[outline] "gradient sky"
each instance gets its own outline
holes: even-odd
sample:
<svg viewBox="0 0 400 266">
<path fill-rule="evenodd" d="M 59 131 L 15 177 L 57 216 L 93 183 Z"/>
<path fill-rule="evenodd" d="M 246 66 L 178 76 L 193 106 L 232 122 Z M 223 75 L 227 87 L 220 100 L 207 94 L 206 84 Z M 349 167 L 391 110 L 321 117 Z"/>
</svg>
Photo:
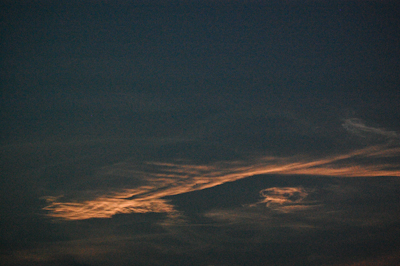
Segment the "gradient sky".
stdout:
<svg viewBox="0 0 400 266">
<path fill-rule="evenodd" d="M 2 265 L 327 265 L 400 265 L 400 7 L 397 1 L 153 1 L 19 1 L 0 1 L 1 64 L 0 131 L 0 260 Z"/>
</svg>

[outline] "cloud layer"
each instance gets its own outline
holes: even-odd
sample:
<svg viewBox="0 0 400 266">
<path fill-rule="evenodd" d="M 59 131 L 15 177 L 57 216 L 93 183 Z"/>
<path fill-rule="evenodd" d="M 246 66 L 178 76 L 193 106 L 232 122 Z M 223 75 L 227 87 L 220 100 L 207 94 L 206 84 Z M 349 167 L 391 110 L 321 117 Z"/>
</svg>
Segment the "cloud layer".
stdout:
<svg viewBox="0 0 400 266">
<path fill-rule="evenodd" d="M 47 197 L 48 205 L 44 209 L 48 211 L 48 216 L 71 220 L 77 220 L 93 218 L 108 218 L 119 213 L 143 213 L 154 212 L 176 214 L 174 207 L 164 198 L 167 197 L 209 188 L 255 175 L 267 174 L 294 175 L 334 176 L 343 177 L 357 177 L 385 176 L 400 177 L 400 165 L 394 160 L 400 156 L 400 147 L 380 145 L 353 151 L 349 153 L 323 158 L 311 158 L 299 156 L 285 158 L 279 157 L 263 157 L 245 161 L 221 162 L 208 165 L 189 164 L 184 162 L 170 163 L 151 162 L 140 165 L 133 165 L 129 161 L 115 164 L 103 169 L 103 175 L 114 176 L 118 175 L 129 176 L 134 179 L 138 179 L 142 185 L 131 189 L 120 189 L 116 191 L 104 191 L 103 195 L 87 200 L 81 201 L 74 199 L 63 201 L 63 197 Z M 267 205 L 288 201 L 286 194 L 291 195 L 296 193 L 301 199 L 306 195 L 306 191 L 283 191 L 267 190 L 262 192 Z"/>
</svg>

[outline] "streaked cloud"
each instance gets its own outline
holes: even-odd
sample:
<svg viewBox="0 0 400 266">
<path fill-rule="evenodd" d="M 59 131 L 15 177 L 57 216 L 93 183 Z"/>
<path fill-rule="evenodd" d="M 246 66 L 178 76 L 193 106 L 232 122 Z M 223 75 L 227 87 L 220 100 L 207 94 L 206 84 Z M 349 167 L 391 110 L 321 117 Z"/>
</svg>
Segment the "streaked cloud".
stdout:
<svg viewBox="0 0 400 266">
<path fill-rule="evenodd" d="M 265 174 L 352 177 L 389 176 L 400 177 L 400 147 L 397 140 L 399 135 L 395 132 L 380 128 L 368 126 L 361 120 L 353 118 L 344 120 L 343 127 L 350 133 L 365 137 L 385 138 L 385 143 L 352 150 L 344 153 L 321 157 L 306 155 L 298 155 L 286 157 L 270 156 L 261 156 L 235 161 L 224 161 L 205 164 L 198 164 L 188 161 L 171 161 L 147 162 L 141 163 L 130 160 L 123 161 L 100 169 L 96 175 L 91 178 L 95 180 L 125 180 L 124 185 L 118 186 L 119 182 L 112 182 L 113 188 L 101 188 L 95 193 L 82 190 L 73 197 L 62 197 L 58 195 L 47 197 L 48 205 L 44 208 L 51 217 L 73 220 L 78 220 L 94 218 L 108 218 L 120 213 L 165 213 L 174 218 L 181 216 L 169 201 L 167 197 L 209 188 L 252 176 Z M 264 203 L 270 208 L 284 212 L 309 208 L 308 204 L 303 204 L 302 200 L 307 196 L 307 191 L 297 188 L 267 188 L 260 192 L 263 199 L 260 203 Z"/>
<path fill-rule="evenodd" d="M 368 126 L 361 120 L 356 118 L 349 118 L 351 119 L 346 119 L 342 125 L 346 130 L 354 134 L 362 137 L 375 136 L 382 136 L 388 138 L 397 138 L 400 136 L 394 131 L 390 131 L 385 129 Z"/>
<path fill-rule="evenodd" d="M 213 187 L 229 182 L 256 175 L 267 174 L 297 175 L 336 176 L 342 177 L 371 176 L 387 176 L 400 177 L 400 163 L 394 163 L 392 159 L 400 156 L 400 147 L 384 145 L 379 145 L 325 158 L 310 158 L 306 156 L 297 156 L 284 158 L 280 157 L 266 157 L 251 159 L 244 161 L 220 162 L 208 165 L 191 164 L 186 162 L 149 162 L 141 165 L 133 164 L 129 162 L 118 163 L 102 169 L 104 175 L 114 176 L 118 175 L 127 176 L 140 181 L 140 185 L 132 189 L 114 189 L 114 191 L 104 191 L 102 196 L 81 201 L 74 199 L 68 199 L 48 197 L 48 205 L 44 209 L 48 211 L 48 216 L 70 220 L 77 220 L 93 218 L 108 218 L 119 213 L 144 213 L 151 212 L 166 213 L 173 216 L 179 216 L 179 214 L 165 197 L 172 196 Z M 306 192 L 298 188 L 294 189 L 288 188 L 284 189 L 270 188 L 261 192 L 265 202 L 270 205 L 289 202 L 296 203 L 292 196 L 297 195 L 300 199 L 306 197 Z M 296 208 L 292 206 L 282 206 L 281 211 Z M 388 162 L 377 163 L 384 160 Z"/>
</svg>

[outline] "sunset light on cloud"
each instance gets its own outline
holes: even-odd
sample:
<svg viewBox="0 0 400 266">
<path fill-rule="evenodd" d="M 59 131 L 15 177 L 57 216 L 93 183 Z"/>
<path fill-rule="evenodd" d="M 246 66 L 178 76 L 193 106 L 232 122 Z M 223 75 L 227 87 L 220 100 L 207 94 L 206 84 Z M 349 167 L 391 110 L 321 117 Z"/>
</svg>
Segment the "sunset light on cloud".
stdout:
<svg viewBox="0 0 400 266">
<path fill-rule="evenodd" d="M 400 1 L 319 0 L 315 1 L 111 1 L 107 0 L 59 1 L 15 0 L 0 2 L 1 31 L 0 160 L 0 264 L 5 266 L 60 265 L 122 266 L 207 265 L 291 266 L 348 265 L 400 265 L 400 30 Z"/>
<path fill-rule="evenodd" d="M 138 171 L 131 171 L 130 166 L 122 163 L 113 166 L 108 171 L 136 175 L 141 174 L 141 181 L 146 184 L 133 189 L 123 189 L 119 191 L 111 191 L 104 195 L 90 200 L 74 202 L 65 202 L 60 198 L 49 197 L 47 200 L 49 204 L 45 209 L 51 217 L 73 220 L 96 218 L 109 218 L 116 214 L 123 213 L 146 213 L 150 212 L 175 214 L 175 209 L 164 197 L 172 196 L 213 187 L 229 182 L 257 175 L 267 174 L 294 175 L 334 176 L 343 177 L 357 177 L 387 176 L 400 177 L 400 164 L 387 164 L 362 163 L 367 159 L 372 160 L 380 158 L 400 156 L 400 148 L 383 145 L 365 148 L 342 155 L 338 155 L 321 159 L 315 159 L 301 160 L 301 157 L 297 156 L 291 158 L 267 157 L 247 162 L 226 162 L 209 165 L 197 165 L 177 163 L 147 163 L 148 172 Z M 271 198 L 265 194 L 268 190 L 263 191 L 266 202 L 280 202 L 277 198 Z M 282 193 L 293 193 L 283 189 Z"/>
</svg>

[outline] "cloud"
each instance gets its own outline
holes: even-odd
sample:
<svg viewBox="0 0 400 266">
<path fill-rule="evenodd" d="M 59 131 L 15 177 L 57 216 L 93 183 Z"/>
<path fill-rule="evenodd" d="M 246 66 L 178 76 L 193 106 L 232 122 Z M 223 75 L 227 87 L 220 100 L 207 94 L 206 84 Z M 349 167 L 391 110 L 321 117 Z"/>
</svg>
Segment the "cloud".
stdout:
<svg viewBox="0 0 400 266">
<path fill-rule="evenodd" d="M 379 145 L 357 150 L 344 154 L 321 158 L 310 158 L 306 156 L 282 157 L 263 157 L 243 161 L 221 162 L 207 165 L 190 164 L 186 162 L 150 162 L 139 165 L 127 161 L 104 168 L 102 174 L 111 178 L 120 175 L 141 181 L 136 188 L 128 189 L 117 189 L 113 192 L 105 190 L 102 195 L 95 198 L 83 200 L 71 199 L 64 199 L 60 197 L 48 197 L 48 205 L 44 209 L 48 211 L 48 216 L 70 220 L 77 220 L 93 218 L 108 218 L 119 213 L 146 213 L 151 212 L 166 213 L 175 217 L 180 215 L 169 202 L 166 197 L 209 188 L 255 175 L 268 174 L 294 175 L 337 176 L 341 177 L 374 176 L 387 176 L 400 177 L 400 166 L 397 159 L 400 155 L 400 147 L 391 147 L 387 145 Z M 296 200 L 303 199 L 308 193 L 298 188 L 271 188 L 262 191 L 266 204 L 272 206 L 282 203 L 281 210 L 286 211 L 296 208 L 300 209 L 302 206 L 295 207 Z"/>
<path fill-rule="evenodd" d="M 263 199 L 257 203 L 249 206 L 255 206 L 259 204 L 265 204 L 269 208 L 278 211 L 286 213 L 296 211 L 308 209 L 313 206 L 305 204 L 308 203 L 303 200 L 308 196 L 308 192 L 304 188 L 300 187 L 273 187 L 271 188 L 267 188 L 260 191 L 260 195 Z"/>
<path fill-rule="evenodd" d="M 385 129 L 368 126 L 361 120 L 356 118 L 349 118 L 351 119 L 346 119 L 342 125 L 345 129 L 353 134 L 354 134 L 361 137 L 384 137 L 390 139 L 397 138 L 400 136 L 394 131 L 389 131 Z"/>
<path fill-rule="evenodd" d="M 260 190 L 260 195 L 265 199 L 261 202 L 267 204 L 265 205 L 269 206 L 277 204 L 281 205 L 286 204 L 291 204 L 301 202 L 308 194 L 303 188 L 295 187 L 271 187 L 273 188 L 268 188 L 261 191 Z"/>
<path fill-rule="evenodd" d="M 307 196 L 314 191 L 312 189 L 308 189 L 301 187 L 273 187 L 264 189 L 259 192 L 261 200 L 255 203 L 242 205 L 241 207 L 225 208 L 222 209 L 214 208 L 204 213 L 204 216 L 220 223 L 243 225 L 250 225 L 262 231 L 266 228 L 283 227 L 290 227 L 296 229 L 305 229 L 314 228 L 315 224 L 310 223 L 304 219 L 308 215 L 318 209 L 318 213 L 322 212 L 323 206 L 317 201 L 306 200 Z M 292 214 L 292 217 L 303 217 L 303 220 L 295 219 L 288 219 L 281 214 Z"/>
</svg>

